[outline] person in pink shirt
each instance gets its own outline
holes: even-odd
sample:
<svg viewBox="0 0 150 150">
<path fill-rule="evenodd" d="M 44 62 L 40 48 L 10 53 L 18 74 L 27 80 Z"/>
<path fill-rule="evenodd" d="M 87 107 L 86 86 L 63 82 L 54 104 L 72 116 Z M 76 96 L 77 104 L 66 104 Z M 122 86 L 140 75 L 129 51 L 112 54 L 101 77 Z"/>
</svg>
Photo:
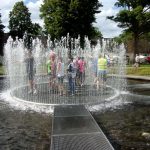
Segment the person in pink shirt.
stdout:
<svg viewBox="0 0 150 150">
<path fill-rule="evenodd" d="M 55 52 L 51 51 L 50 54 L 51 70 L 51 73 L 50 84 L 52 87 L 56 87 L 56 71 L 57 67 L 56 60 L 56 56 Z"/>
<path fill-rule="evenodd" d="M 75 61 L 76 71 L 76 76 L 75 83 L 76 85 L 80 85 L 80 77 L 79 66 L 78 62 L 80 59 L 80 57 L 78 57 L 73 61 Z"/>
<path fill-rule="evenodd" d="M 84 57 L 81 57 L 78 61 L 78 65 L 79 75 L 80 85 L 83 86 L 85 79 L 85 73 L 86 61 L 85 63 Z"/>
</svg>

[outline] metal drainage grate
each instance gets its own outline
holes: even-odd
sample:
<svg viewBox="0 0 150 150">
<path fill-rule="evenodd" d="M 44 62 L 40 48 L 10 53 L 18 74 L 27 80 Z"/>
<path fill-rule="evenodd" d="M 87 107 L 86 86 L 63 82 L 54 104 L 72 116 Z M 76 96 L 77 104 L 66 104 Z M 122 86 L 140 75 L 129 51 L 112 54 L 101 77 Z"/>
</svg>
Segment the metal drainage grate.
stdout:
<svg viewBox="0 0 150 150">
<path fill-rule="evenodd" d="M 84 108 L 86 107 L 82 105 L 79 105 L 75 106 L 56 106 L 54 112 L 54 117 L 65 117 L 65 116 L 69 117 L 70 115 L 70 117 L 75 116 L 85 116 L 89 115 L 89 112 Z"/>
<path fill-rule="evenodd" d="M 77 105 L 79 106 L 56 106 L 54 110 L 53 127 L 51 142 L 51 150 L 114 150 L 110 143 L 99 127 L 94 119 L 84 106 L 83 106 Z"/>
<path fill-rule="evenodd" d="M 53 138 L 52 149 L 50 150 L 113 150 L 112 146 L 108 143 L 108 141 L 104 138 L 102 134 L 98 133 L 96 134 L 91 134 L 79 135 L 75 135 L 59 136 L 53 136 Z"/>
</svg>

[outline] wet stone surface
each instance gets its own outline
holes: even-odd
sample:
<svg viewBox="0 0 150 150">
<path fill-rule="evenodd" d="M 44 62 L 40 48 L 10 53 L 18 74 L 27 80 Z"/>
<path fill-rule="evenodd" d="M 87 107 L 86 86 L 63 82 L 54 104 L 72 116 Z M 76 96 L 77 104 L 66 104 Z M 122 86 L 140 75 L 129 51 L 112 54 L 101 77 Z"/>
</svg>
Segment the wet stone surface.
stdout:
<svg viewBox="0 0 150 150">
<path fill-rule="evenodd" d="M 144 105 L 130 104 L 132 105 L 127 105 L 117 109 L 111 110 L 105 110 L 104 112 L 94 113 L 94 117 L 99 125 L 109 139 L 116 150 L 149 150 L 150 148 L 150 136 L 143 136 L 145 132 L 150 134 L 150 105 Z"/>
<path fill-rule="evenodd" d="M 5 106 L 5 109 L 4 107 L 0 109 L 0 150 L 30 150 L 34 149 L 33 150 L 39 149 L 37 150 L 48 150 L 50 146 L 50 142 L 51 122 L 51 116 L 47 115 L 48 114 L 43 114 L 31 111 L 24 111 L 14 110 Z M 1 102 L 0 105 L 2 105 Z"/>
<path fill-rule="evenodd" d="M 15 110 L 12 108 L 0 97 L 0 150 L 49 150 L 50 148 L 51 125 L 51 116 L 50 114 L 40 113 L 30 110 L 23 111 L 19 110 Z M 5 86 L 3 80 L 0 80 L 0 92 Z"/>
</svg>

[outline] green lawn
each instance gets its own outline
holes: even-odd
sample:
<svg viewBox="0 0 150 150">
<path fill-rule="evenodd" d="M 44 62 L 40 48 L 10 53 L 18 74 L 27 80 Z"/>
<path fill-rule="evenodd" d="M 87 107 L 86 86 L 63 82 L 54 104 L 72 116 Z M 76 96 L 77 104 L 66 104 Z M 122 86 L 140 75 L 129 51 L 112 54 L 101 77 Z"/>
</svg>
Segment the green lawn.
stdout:
<svg viewBox="0 0 150 150">
<path fill-rule="evenodd" d="M 144 76 L 150 76 L 150 64 L 139 64 L 141 65 L 137 68 L 133 67 L 133 65 L 127 65 L 127 74 L 130 75 Z"/>
<path fill-rule="evenodd" d="M 137 68 L 131 67 L 127 67 L 127 74 L 130 75 L 135 75 L 139 76 L 137 75 L 141 76 L 139 75 L 144 76 L 150 76 L 150 65 L 148 66 L 143 66 L 145 67 L 141 66 Z"/>
<path fill-rule="evenodd" d="M 3 66 L 0 65 L 0 75 L 4 75 L 5 73 Z"/>
<path fill-rule="evenodd" d="M 127 75 L 144 76 L 150 76 L 150 64 L 144 64 L 146 65 L 143 64 L 141 65 L 139 66 L 141 67 L 136 68 L 131 65 L 127 65 L 126 67 L 127 71 L 126 69 Z M 118 68 L 116 67 L 109 67 L 111 68 L 107 68 L 109 69 L 109 73 L 111 74 L 115 74 L 116 73 Z"/>
<path fill-rule="evenodd" d="M 136 68 L 135 68 L 131 66 L 127 66 L 127 74 L 130 75 L 134 75 L 141 76 L 139 75 L 144 76 L 150 76 L 150 65 L 140 65 L 140 67 Z M 5 73 L 3 66 L 0 66 L 0 75 L 4 75 Z M 109 72 L 113 72 L 111 73 L 115 72 L 115 68 L 111 68 L 111 71 Z M 44 70 L 42 66 L 42 72 L 45 72 L 46 69 L 44 67 Z"/>
<path fill-rule="evenodd" d="M 140 64 L 140 67 L 150 67 L 150 64 Z M 134 64 L 130 65 L 132 64 L 126 66 L 128 67 L 132 67 L 133 65 Z"/>
</svg>

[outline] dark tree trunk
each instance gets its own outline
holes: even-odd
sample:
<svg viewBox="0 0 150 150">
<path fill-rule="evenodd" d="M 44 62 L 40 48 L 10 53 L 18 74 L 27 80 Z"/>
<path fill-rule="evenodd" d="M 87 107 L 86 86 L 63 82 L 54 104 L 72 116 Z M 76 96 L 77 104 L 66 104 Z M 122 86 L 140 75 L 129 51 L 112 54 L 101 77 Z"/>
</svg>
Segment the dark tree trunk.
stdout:
<svg viewBox="0 0 150 150">
<path fill-rule="evenodd" d="M 3 32 L 0 36 L 0 55 L 3 56 L 4 55 L 3 51 L 4 43 L 4 36 Z"/>
<path fill-rule="evenodd" d="M 138 34 L 134 34 L 133 41 L 133 61 L 137 53 L 138 55 L 139 53 L 138 45 L 139 37 L 138 39 Z"/>
</svg>

